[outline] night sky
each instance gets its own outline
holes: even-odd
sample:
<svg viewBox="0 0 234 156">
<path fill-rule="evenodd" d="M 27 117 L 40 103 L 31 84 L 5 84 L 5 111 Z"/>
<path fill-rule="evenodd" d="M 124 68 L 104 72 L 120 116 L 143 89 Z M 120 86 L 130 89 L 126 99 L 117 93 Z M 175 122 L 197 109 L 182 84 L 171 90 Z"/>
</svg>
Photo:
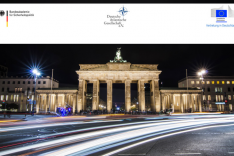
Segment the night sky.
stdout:
<svg viewBox="0 0 234 156">
<path fill-rule="evenodd" d="M 118 47 L 121 47 L 122 58 L 133 64 L 159 64 L 158 69 L 162 71 L 160 79 L 163 83 L 163 87 L 177 87 L 178 81 L 186 76 L 186 69 L 188 69 L 188 76 L 195 76 L 198 70 L 204 68 L 208 71 L 208 76 L 234 76 L 234 45 L 198 45 L 194 44 L 190 45 L 169 45 L 167 44 L 163 45 L 151 44 L 149 45 L 145 44 L 129 45 L 125 44 L 121 45 L 117 44 L 111 45 L 102 44 L 94 45 L 87 44 L 83 45 L 76 44 L 72 45 L 63 45 L 59 44 L 51 45 L 42 45 L 0 45 L 1 53 L 1 60 L 0 64 L 8 67 L 9 71 L 8 76 L 24 76 L 29 75 L 30 67 L 39 66 L 43 76 L 51 76 L 51 70 L 54 69 L 54 78 L 60 81 L 60 87 L 69 86 L 77 86 L 78 82 L 78 77 L 75 71 L 79 69 L 79 64 L 104 64 L 114 59 Z"/>
</svg>

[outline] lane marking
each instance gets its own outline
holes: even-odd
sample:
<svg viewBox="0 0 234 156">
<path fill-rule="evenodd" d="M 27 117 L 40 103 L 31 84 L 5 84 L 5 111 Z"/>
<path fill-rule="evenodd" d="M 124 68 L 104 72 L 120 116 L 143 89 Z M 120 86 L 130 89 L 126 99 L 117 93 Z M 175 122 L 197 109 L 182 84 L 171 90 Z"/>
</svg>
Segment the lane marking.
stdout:
<svg viewBox="0 0 234 156">
<path fill-rule="evenodd" d="M 147 155 L 145 154 L 117 154 L 120 155 Z"/>
<path fill-rule="evenodd" d="M 202 153 L 175 153 L 175 155 L 200 155 Z"/>
</svg>

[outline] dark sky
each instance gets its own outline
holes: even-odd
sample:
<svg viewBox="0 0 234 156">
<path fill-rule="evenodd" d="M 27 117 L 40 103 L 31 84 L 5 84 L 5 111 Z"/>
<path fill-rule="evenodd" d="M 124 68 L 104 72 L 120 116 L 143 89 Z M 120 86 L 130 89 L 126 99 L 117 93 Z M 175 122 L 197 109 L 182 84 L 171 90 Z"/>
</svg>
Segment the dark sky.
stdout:
<svg viewBox="0 0 234 156">
<path fill-rule="evenodd" d="M 160 81 L 163 81 L 163 87 L 177 87 L 177 82 L 186 76 L 186 69 L 188 69 L 188 76 L 196 75 L 196 73 L 199 69 L 204 68 L 208 70 L 208 75 L 210 76 L 214 75 L 223 76 L 230 76 L 234 75 L 234 45 L 172 45 L 164 44 L 166 45 L 159 45 L 155 44 L 147 45 L 148 44 L 126 45 L 96 44 L 92 45 L 88 44 L 84 45 L 80 45 L 76 44 L 72 45 L 62 45 L 58 44 L 54 45 L 42 45 L 0 45 L 1 53 L 1 60 L 0 64 L 7 66 L 9 68 L 9 72 L 8 76 L 24 76 L 28 74 L 28 70 L 35 64 L 40 66 L 41 68 L 42 75 L 47 76 L 51 76 L 51 69 L 54 68 L 54 78 L 60 81 L 60 85 L 77 85 L 78 81 L 77 82 L 78 77 L 75 71 L 79 69 L 79 64 L 104 64 L 114 58 L 117 48 L 121 46 L 122 58 L 133 64 L 159 64 L 158 69 L 163 71 L 160 76 Z"/>
</svg>

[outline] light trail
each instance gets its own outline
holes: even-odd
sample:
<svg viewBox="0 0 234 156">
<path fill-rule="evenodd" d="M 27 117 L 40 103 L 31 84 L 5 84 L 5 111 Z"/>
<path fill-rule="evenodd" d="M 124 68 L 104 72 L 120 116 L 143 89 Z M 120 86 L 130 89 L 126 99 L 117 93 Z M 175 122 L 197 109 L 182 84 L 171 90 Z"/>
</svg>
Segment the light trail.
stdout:
<svg viewBox="0 0 234 156">
<path fill-rule="evenodd" d="M 156 130 L 155 127 L 143 128 L 138 130 L 134 130 L 117 134 L 94 140 L 90 141 L 70 147 L 60 150 L 58 150 L 47 155 L 45 156 L 64 155 L 68 155 L 72 154 L 77 155 L 82 155 L 82 154 L 92 150 L 94 149 L 98 149 L 105 146 L 119 142 L 133 138 L 140 137 L 138 136 L 146 135 L 152 133 L 163 131 L 170 129 L 173 129 L 187 126 L 186 129 L 200 126 L 204 126 L 211 123 L 204 122 L 200 122 L 202 123 L 206 123 L 207 124 L 195 125 L 193 124 L 195 123 L 185 123 L 175 124 L 174 126 L 168 125 L 162 127 L 158 127 L 158 125 Z M 216 123 L 221 123 L 219 122 L 213 122 L 213 124 Z M 180 129 L 184 129 L 186 128 L 182 128 Z M 224 120 L 222 123 L 225 122 Z M 228 121 L 226 122 L 231 122 L 229 121 Z"/>
<path fill-rule="evenodd" d="M 233 122 L 234 116 L 228 118 L 214 119 L 192 120 L 175 120 L 166 122 L 164 121 L 148 121 L 132 123 L 122 124 L 107 126 L 98 126 L 104 128 L 116 128 L 114 129 L 102 130 L 69 136 L 55 140 L 50 141 L 33 145 L 11 149 L 0 152 L 0 155 L 6 155 L 29 150 L 34 149 L 38 150 L 38 148 L 43 151 L 48 148 L 53 147 L 62 146 L 69 143 L 73 143 L 79 142 L 82 140 L 86 140 L 97 136 L 106 135 L 102 138 L 97 138 L 93 140 L 80 143 L 69 147 L 62 150 L 53 151 L 46 154 L 51 155 L 66 155 L 82 153 L 98 152 L 99 149 L 104 150 L 109 148 L 115 144 L 128 143 L 137 138 L 137 137 L 141 137 L 142 140 L 152 135 L 162 134 L 166 132 L 171 132 L 201 126 L 205 126 L 213 124 L 219 124 Z M 72 131 L 66 132 L 65 133 L 81 131 L 79 130 Z M 96 127 L 87 129 L 91 129 L 95 130 Z M 63 132 L 59 134 L 64 134 Z M 102 147 L 106 146 L 106 148 Z M 136 125 L 141 124 L 143 125 Z M 122 127 L 127 126 L 129 127 Z M 86 129 L 81 129 L 84 130 Z M 49 136 L 51 135 L 46 135 Z M 130 140 L 128 141 L 125 140 Z"/>
<path fill-rule="evenodd" d="M 186 130 L 182 131 L 169 134 L 168 134 L 161 136 L 160 136 L 146 140 L 130 145 L 114 151 L 108 153 L 102 156 L 107 156 L 112 155 L 125 150 L 139 145 L 150 142 L 151 141 L 152 141 L 163 138 L 171 136 L 178 134 L 184 133 L 186 132 L 190 132 L 192 131 L 204 129 L 216 127 L 221 127 L 234 125 L 234 124 L 230 124 L 228 125 L 224 125 L 208 126 L 199 128 L 189 129 L 191 130 Z"/>
</svg>

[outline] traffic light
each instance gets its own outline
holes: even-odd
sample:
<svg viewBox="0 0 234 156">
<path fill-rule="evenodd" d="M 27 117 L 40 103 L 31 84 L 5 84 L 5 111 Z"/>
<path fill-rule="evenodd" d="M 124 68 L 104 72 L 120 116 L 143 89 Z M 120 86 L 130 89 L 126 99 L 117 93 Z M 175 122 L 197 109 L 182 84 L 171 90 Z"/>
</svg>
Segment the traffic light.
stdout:
<svg viewBox="0 0 234 156">
<path fill-rule="evenodd" d="M 226 103 L 229 101 L 225 100 L 225 104 Z"/>
</svg>

